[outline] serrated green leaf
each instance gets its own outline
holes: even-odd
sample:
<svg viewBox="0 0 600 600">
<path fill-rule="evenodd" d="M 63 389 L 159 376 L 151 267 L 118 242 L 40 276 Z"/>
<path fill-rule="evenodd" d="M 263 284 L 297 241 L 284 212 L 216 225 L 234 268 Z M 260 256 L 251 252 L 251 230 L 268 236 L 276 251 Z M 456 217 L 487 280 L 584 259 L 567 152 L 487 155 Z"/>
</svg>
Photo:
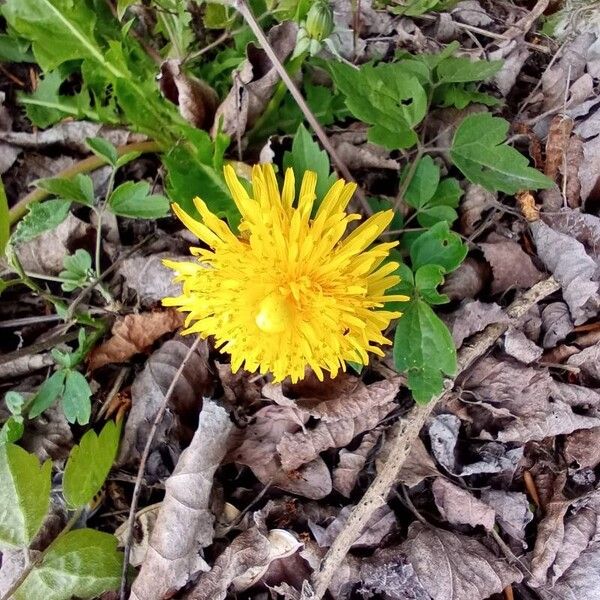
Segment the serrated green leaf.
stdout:
<svg viewBox="0 0 600 600">
<path fill-rule="evenodd" d="M 10 222 L 8 202 L 4 186 L 1 177 L 0 180 L 0 257 L 4 256 L 4 252 L 10 236 Z"/>
<path fill-rule="evenodd" d="M 111 211 L 120 216 L 134 218 L 155 219 L 164 217 L 168 214 L 169 206 L 169 202 L 166 197 L 159 195 L 149 195 L 150 185 L 144 181 L 135 182 L 127 181 L 116 188 L 111 195 L 109 199 L 108 205 Z"/>
<path fill-rule="evenodd" d="M 116 166 L 118 159 L 118 154 L 114 145 L 109 141 L 99 137 L 95 137 L 93 138 L 87 138 L 86 143 L 95 155 L 105 160 L 109 165 Z"/>
<path fill-rule="evenodd" d="M 63 477 L 63 494 L 70 507 L 77 507 L 87 505 L 101 488 L 116 457 L 119 442 L 120 428 L 112 421 L 108 421 L 98 436 L 93 430 L 88 431 L 81 439 L 79 445 L 74 446 L 71 451 L 66 465 Z"/>
<path fill-rule="evenodd" d="M 415 274 L 415 288 L 419 296 L 425 300 L 429 304 L 435 305 L 448 303 L 449 299 L 447 295 L 438 293 L 437 287 L 443 283 L 445 270 L 441 265 L 429 264 L 420 267 Z"/>
<path fill-rule="evenodd" d="M 71 531 L 55 540 L 45 555 L 40 565 L 34 568 L 14 595 L 14 600 L 68 600 L 74 596 L 84 599 L 94 598 L 108 591 L 117 589 L 120 583 L 123 555 L 117 549 L 117 540 L 113 535 L 89 529 L 79 529 Z"/>
<path fill-rule="evenodd" d="M 395 366 L 401 372 L 406 372 L 408 376 L 408 384 L 416 401 L 420 403 L 426 403 L 442 391 L 443 383 L 443 374 L 452 375 L 457 371 L 456 352 L 450 333 L 445 325 L 435 314 L 431 308 L 425 301 L 415 297 L 408 305 L 403 315 L 397 322 L 393 351 Z"/>
<path fill-rule="evenodd" d="M 92 272 L 91 270 L 92 260 L 91 255 L 85 250 L 79 249 L 72 255 L 67 255 L 63 260 L 63 265 L 65 269 L 59 273 L 60 277 L 69 281 L 61 283 L 61 287 L 65 292 L 70 292 L 85 285 L 88 281 Z"/>
<path fill-rule="evenodd" d="M 9 443 L 0 447 L 0 514 L 0 545 L 21 548 L 27 548 L 40 528 L 49 508 L 52 464 L 48 459 L 41 467 L 36 456 L 27 452 L 18 446 Z"/>
<path fill-rule="evenodd" d="M 317 185 L 316 189 L 317 203 L 322 200 L 333 182 L 330 176 L 331 169 L 329 159 L 327 154 L 314 140 L 304 125 L 300 124 L 296 133 L 292 146 L 292 152 L 286 151 L 283 158 L 283 165 L 284 169 L 293 168 L 296 179 L 296 193 L 299 193 L 302 177 L 305 171 L 312 171 L 316 173 L 317 177 Z"/>
<path fill-rule="evenodd" d="M 90 400 L 92 393 L 86 378 L 78 371 L 68 370 L 66 376 L 65 384 L 62 399 L 63 410 L 66 418 L 69 423 L 78 423 L 82 425 L 88 424 L 91 413 L 91 404 Z"/>
<path fill-rule="evenodd" d="M 466 117 L 460 124 L 455 133 L 450 153 L 451 158 L 454 163 L 472 183 L 478 184 L 490 191 L 499 191 L 509 194 L 515 194 L 522 190 L 548 188 L 554 185 L 553 181 L 529 165 L 527 159 L 516 150 L 505 143 L 509 125 L 504 119 L 493 117 L 488 113 L 479 113 Z"/>
<path fill-rule="evenodd" d="M 62 199 L 79 202 L 88 205 L 93 204 L 93 182 L 92 185 L 92 192 L 91 199 L 89 195 L 91 178 L 89 176 L 81 175 L 78 178 L 71 179 L 56 177 L 54 178 L 40 179 L 34 182 L 37 187 L 46 191 Z"/>
<path fill-rule="evenodd" d="M 141 152 L 134 151 L 132 152 L 128 152 L 119 156 L 116 162 L 116 167 L 119 168 L 131 162 L 141 156 Z"/>
<path fill-rule="evenodd" d="M 52 200 L 48 200 L 42 203 L 36 203 L 28 205 L 28 212 L 25 216 L 18 224 L 16 229 L 11 238 L 11 243 L 18 244 L 31 240 L 45 232 L 54 229 L 64 221 L 68 214 L 71 204 L 70 200 L 57 199 Z"/>
<path fill-rule="evenodd" d="M 447 221 L 441 221 L 419 236 L 412 244 L 410 250 L 411 261 L 413 270 L 417 271 L 422 265 L 434 264 L 439 265 L 444 268 L 445 272 L 449 273 L 457 268 L 462 262 L 466 256 L 468 250 L 467 246 L 463 243 L 459 235 L 450 230 Z"/>
<path fill-rule="evenodd" d="M 499 60 L 493 61 L 479 60 L 473 61 L 467 58 L 455 57 L 449 57 L 439 63 L 436 69 L 437 80 L 441 83 L 462 83 L 478 81 L 483 81 L 495 75 L 502 67 L 503 61 Z"/>
<path fill-rule="evenodd" d="M 440 4 L 440 0 L 408 0 L 402 4 L 404 5 L 392 5 L 388 7 L 389 11 L 395 14 L 411 17 L 419 16 L 432 10 Z"/>
<path fill-rule="evenodd" d="M 441 107 L 454 107 L 462 110 L 472 103 L 477 103 L 492 107 L 501 105 L 502 101 L 489 94 L 476 90 L 474 85 L 452 84 L 441 84 L 435 88 L 432 99 L 432 104 Z"/>
<path fill-rule="evenodd" d="M 346 105 L 355 117 L 371 125 L 368 135 L 369 140 L 384 146 L 388 149 L 398 149 L 410 147 L 416 143 L 417 137 L 413 129 L 424 118 L 427 108 L 427 93 L 417 78 L 401 63 L 383 64 L 376 66 L 368 64 L 363 66 L 358 70 L 343 63 L 331 62 L 329 67 L 337 88 L 346 96 Z"/>
<path fill-rule="evenodd" d="M 32 419 L 38 416 L 51 406 L 63 393 L 65 378 L 65 371 L 61 369 L 57 371 L 42 384 L 35 395 L 29 410 L 29 418 Z"/>
</svg>

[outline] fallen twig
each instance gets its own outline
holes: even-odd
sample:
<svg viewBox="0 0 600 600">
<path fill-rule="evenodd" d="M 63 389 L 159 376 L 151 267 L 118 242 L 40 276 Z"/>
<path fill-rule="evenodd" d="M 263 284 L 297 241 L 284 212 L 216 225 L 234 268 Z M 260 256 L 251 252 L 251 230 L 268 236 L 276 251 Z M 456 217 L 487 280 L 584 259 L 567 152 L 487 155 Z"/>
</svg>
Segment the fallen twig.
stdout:
<svg viewBox="0 0 600 600">
<path fill-rule="evenodd" d="M 386 502 L 386 498 L 397 480 L 400 471 L 409 454 L 414 442 L 436 405 L 453 388 L 453 380 L 447 380 L 446 390 L 426 405 L 416 405 L 406 418 L 401 418 L 392 428 L 383 453 L 388 457 L 382 468 L 350 515 L 343 528 L 329 549 L 320 567 L 313 576 L 311 589 L 303 591 L 301 600 L 321 600 L 326 592 L 336 571 L 340 566 L 351 546 L 361 534 L 364 527 L 376 509 Z M 510 326 L 505 323 L 491 324 L 459 352 L 457 377 L 483 355 Z M 507 309 L 507 315 L 512 320 L 517 320 L 529 311 L 536 303 L 559 289 L 559 283 L 551 277 L 539 283 L 516 299 Z"/>
</svg>

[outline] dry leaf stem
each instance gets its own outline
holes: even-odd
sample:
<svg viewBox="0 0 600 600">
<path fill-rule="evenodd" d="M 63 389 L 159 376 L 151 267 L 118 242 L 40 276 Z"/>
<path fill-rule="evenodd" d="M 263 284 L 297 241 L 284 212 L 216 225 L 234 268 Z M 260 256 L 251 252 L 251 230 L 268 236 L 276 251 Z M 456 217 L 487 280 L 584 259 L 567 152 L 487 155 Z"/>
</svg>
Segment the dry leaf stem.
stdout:
<svg viewBox="0 0 600 600">
<path fill-rule="evenodd" d="M 321 600 L 326 592 L 335 572 L 340 566 L 351 546 L 359 536 L 376 509 L 386 502 L 386 498 L 397 480 L 398 475 L 408 456 L 412 446 L 436 405 L 452 388 L 453 380 L 446 380 L 446 391 L 425 405 L 416 405 L 406 417 L 399 420 L 392 428 L 385 453 L 388 457 L 381 470 L 360 501 L 353 510 L 340 533 L 329 549 L 319 569 L 313 575 L 312 590 L 304 591 L 301 600 Z M 505 323 L 491 324 L 459 352 L 457 377 L 483 355 L 510 326 Z M 523 316 L 539 301 L 558 290 L 560 285 L 551 277 L 537 284 L 517 298 L 507 309 L 507 316 L 512 320 L 516 320 Z"/>
<path fill-rule="evenodd" d="M 190 347 L 179 368 L 175 374 L 152 424 L 140 461 L 137 474 L 128 517 L 125 534 L 124 556 L 120 592 L 120 600 L 126 600 L 127 584 L 127 574 L 133 538 L 133 526 L 137 509 L 138 501 L 147 462 L 155 435 L 165 413 L 168 403 L 183 372 L 185 367 L 200 343 L 201 338 L 198 336 Z"/>
<path fill-rule="evenodd" d="M 232 4 L 245 20 L 267 55 L 273 66 L 288 89 L 308 122 L 317 136 L 323 147 L 327 151 L 342 177 L 347 181 L 355 181 L 348 168 L 335 149 L 324 130 L 309 107 L 298 88 L 279 59 L 245 0 L 231 0 Z M 363 209 L 367 215 L 371 215 L 373 211 L 369 205 L 361 189 L 357 188 L 356 195 Z"/>
</svg>

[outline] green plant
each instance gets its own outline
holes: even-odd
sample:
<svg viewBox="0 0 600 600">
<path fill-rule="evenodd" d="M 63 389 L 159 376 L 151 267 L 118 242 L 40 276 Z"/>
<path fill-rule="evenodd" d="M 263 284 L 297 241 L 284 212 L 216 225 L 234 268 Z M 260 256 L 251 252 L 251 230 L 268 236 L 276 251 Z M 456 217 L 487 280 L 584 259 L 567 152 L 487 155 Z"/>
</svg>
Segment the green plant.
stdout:
<svg viewBox="0 0 600 600">
<path fill-rule="evenodd" d="M 0 502 L 3 507 L 0 517 L 0 549 L 23 552 L 26 557 L 24 569 L 1 600 L 67 600 L 72 597 L 91 598 L 119 587 L 123 556 L 117 549 L 117 541 L 114 536 L 87 528 L 76 528 L 85 508 L 101 488 L 116 456 L 120 434 L 120 426 L 111 421 L 106 424 L 98 436 L 92 429 L 84 434 L 79 444 L 72 448 L 63 474 L 62 494 L 69 508 L 73 511 L 70 519 L 59 535 L 40 552 L 32 552 L 29 548 L 39 534 L 50 507 L 52 465 L 50 460 L 41 465 L 34 455 L 11 443 L 0 444 Z"/>
</svg>

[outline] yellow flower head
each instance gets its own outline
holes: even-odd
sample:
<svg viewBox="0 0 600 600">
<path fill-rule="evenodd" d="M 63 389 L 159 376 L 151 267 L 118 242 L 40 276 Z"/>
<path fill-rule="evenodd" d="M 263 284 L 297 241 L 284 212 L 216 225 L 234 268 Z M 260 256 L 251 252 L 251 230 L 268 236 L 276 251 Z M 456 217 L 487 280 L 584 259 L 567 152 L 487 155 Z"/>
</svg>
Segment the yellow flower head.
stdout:
<svg viewBox="0 0 600 600">
<path fill-rule="evenodd" d="M 175 298 L 164 298 L 163 305 L 177 307 L 187 313 L 185 333 L 198 333 L 203 337 L 214 336 L 217 348 L 230 354 L 232 370 L 236 372 L 242 365 L 250 372 L 272 373 L 277 382 L 289 376 L 294 382 L 304 377 L 306 368 L 311 367 L 321 380 L 326 369 L 335 377 L 347 360 L 367 365 L 370 352 L 383 355 L 379 345 L 391 343 L 381 332 L 401 313 L 383 310 L 384 302 L 408 300 L 406 296 L 384 294 L 400 280 L 394 273 L 399 264 L 392 262 L 382 263 L 396 242 L 371 245 L 394 217 L 391 210 L 375 214 L 344 238 L 348 224 L 361 216 L 345 212 L 356 185 L 339 180 L 333 185 L 312 217 L 315 198 L 316 174 L 308 171 L 304 174 L 297 203 L 295 199 L 295 179 L 292 169 L 287 170 L 281 193 L 271 164 L 254 166 L 252 174 L 252 198 L 244 189 L 230 166 L 225 167 L 225 179 L 242 217 L 239 238 L 198 197 L 194 201 L 203 221 L 195 221 L 176 204 L 172 207 L 179 218 L 208 248 L 190 248 L 197 260 L 193 262 L 164 262 L 177 273 L 175 280 L 183 283 L 183 294 Z"/>
</svg>

